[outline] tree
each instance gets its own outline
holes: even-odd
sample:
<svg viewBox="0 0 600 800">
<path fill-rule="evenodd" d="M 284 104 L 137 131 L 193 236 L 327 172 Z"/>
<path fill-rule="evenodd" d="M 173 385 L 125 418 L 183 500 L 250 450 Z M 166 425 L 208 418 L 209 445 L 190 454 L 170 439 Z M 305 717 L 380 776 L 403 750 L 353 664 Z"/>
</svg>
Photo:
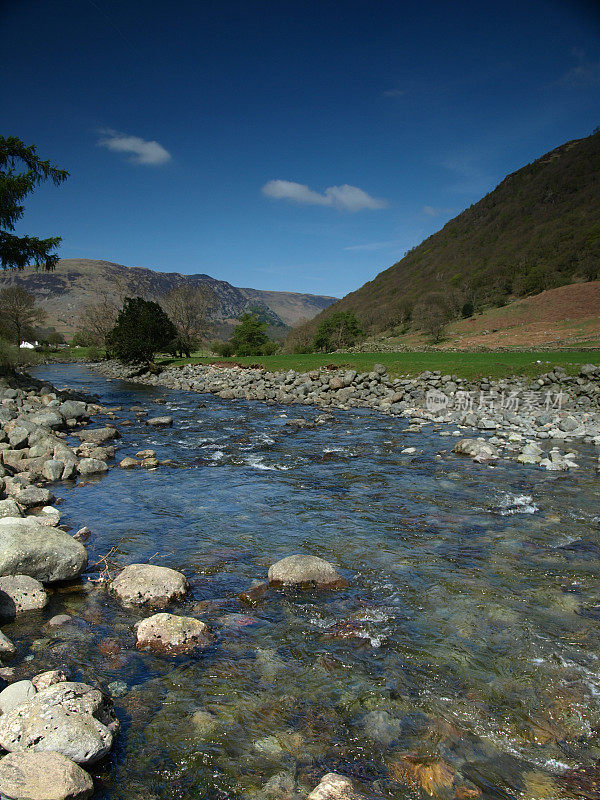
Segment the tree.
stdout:
<svg viewBox="0 0 600 800">
<path fill-rule="evenodd" d="M 106 343 L 108 348 L 116 357 L 125 362 L 144 362 L 151 361 L 155 352 L 166 349 L 176 336 L 176 328 L 158 303 L 138 297 L 125 299 L 123 309 L 119 312 L 116 324 L 112 331 L 108 334 Z"/>
<path fill-rule="evenodd" d="M 413 311 L 413 321 L 416 327 L 421 330 L 430 335 L 434 343 L 438 343 L 442 340 L 446 326 L 455 315 L 452 306 L 447 302 L 447 298 L 437 294 L 433 293 L 428 295 L 419 303 L 415 307 Z"/>
<path fill-rule="evenodd" d="M 356 316 L 353 311 L 341 311 L 333 313 L 322 322 L 320 324 L 315 335 L 313 344 L 315 349 L 327 351 L 327 352 L 351 346 L 356 343 L 357 340 L 363 336 L 363 332 Z"/>
<path fill-rule="evenodd" d="M 3 269 L 12 268 L 21 269 L 32 262 L 48 271 L 54 269 L 59 256 L 51 252 L 61 241 L 60 237 L 52 237 L 45 239 L 28 236 L 17 236 L 12 233 L 15 229 L 15 223 L 23 217 L 24 209 L 23 200 L 41 181 L 50 180 L 57 186 L 67 179 L 69 173 L 54 166 L 48 161 L 42 161 L 37 154 L 35 146 L 26 146 L 19 138 L 12 137 L 0 137 L 0 261 Z M 25 165 L 26 171 L 17 172 L 18 165 Z"/>
<path fill-rule="evenodd" d="M 209 287 L 204 285 L 196 287 L 179 286 L 174 288 L 162 298 L 161 303 L 167 314 L 175 326 L 177 333 L 175 347 L 180 355 L 184 354 L 189 358 L 208 328 L 208 313 L 215 300 L 215 295 Z"/>
<path fill-rule="evenodd" d="M 79 344 L 83 343 L 87 346 L 105 347 L 107 337 L 116 324 L 119 313 L 119 309 L 113 299 L 106 297 L 96 302 L 88 305 L 80 312 L 77 322 L 77 336 Z"/>
<path fill-rule="evenodd" d="M 42 323 L 46 315 L 44 310 L 36 305 L 35 297 L 20 286 L 9 286 L 0 290 L 0 323 L 10 339 L 18 346 L 27 337 L 32 336 L 34 325 Z"/>
<path fill-rule="evenodd" d="M 266 333 L 267 323 L 261 321 L 256 314 L 246 313 L 240 317 L 240 323 L 236 328 L 230 340 L 232 346 L 235 354 L 239 356 L 256 355 L 262 354 L 263 347 L 270 341 Z"/>
</svg>

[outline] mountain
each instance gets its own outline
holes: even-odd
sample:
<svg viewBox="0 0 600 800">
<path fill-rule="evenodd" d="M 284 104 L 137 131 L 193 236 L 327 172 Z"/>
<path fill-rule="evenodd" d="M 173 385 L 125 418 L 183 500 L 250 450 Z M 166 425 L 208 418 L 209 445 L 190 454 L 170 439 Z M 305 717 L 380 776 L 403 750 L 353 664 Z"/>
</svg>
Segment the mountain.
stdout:
<svg viewBox="0 0 600 800">
<path fill-rule="evenodd" d="M 32 267 L 16 272 L 3 272 L 0 276 L 0 287 L 18 284 L 34 295 L 48 314 L 46 324 L 63 333 L 71 334 L 76 329 L 78 316 L 86 306 L 103 298 L 111 298 L 120 305 L 120 298 L 127 296 L 141 296 L 147 299 L 158 299 L 176 286 L 189 286 L 208 285 L 214 293 L 218 302 L 212 317 L 219 333 L 225 336 L 241 314 L 248 311 L 256 311 L 276 332 L 278 328 L 282 333 L 302 318 L 309 319 L 337 298 L 313 295 L 237 288 L 225 281 L 218 280 L 206 274 L 187 275 L 161 272 L 139 267 L 129 267 L 106 261 L 86 259 L 61 259 L 53 272 L 38 272 Z"/>
<path fill-rule="evenodd" d="M 396 263 L 353 292 L 328 308 L 296 333 L 307 336 L 332 312 L 351 310 L 356 313 L 366 333 L 375 334 L 393 329 L 410 318 L 412 307 L 430 293 L 445 297 L 456 295 L 460 301 L 472 300 L 477 308 L 501 306 L 513 299 L 530 295 L 581 280 L 592 280 L 600 276 L 600 133 L 568 142 L 506 177 L 497 188 L 453 219 Z"/>
</svg>

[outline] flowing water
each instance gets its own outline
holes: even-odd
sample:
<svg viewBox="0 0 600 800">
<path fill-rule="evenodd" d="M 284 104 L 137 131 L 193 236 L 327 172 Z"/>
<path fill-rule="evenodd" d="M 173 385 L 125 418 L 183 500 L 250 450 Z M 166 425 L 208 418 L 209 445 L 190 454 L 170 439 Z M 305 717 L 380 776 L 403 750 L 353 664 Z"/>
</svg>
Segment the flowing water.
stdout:
<svg viewBox="0 0 600 800">
<path fill-rule="evenodd" d="M 313 788 L 329 770 L 355 777 L 386 798 L 422 797 L 394 780 L 394 765 L 407 750 L 425 758 L 440 758 L 484 798 L 553 797 L 548 777 L 571 767 L 593 764 L 600 756 L 600 593 L 598 567 L 600 551 L 599 482 L 592 464 L 598 453 L 580 446 L 579 471 L 555 474 L 506 462 L 491 468 L 451 454 L 453 440 L 431 426 L 420 433 L 406 432 L 407 422 L 370 412 L 334 411 L 335 422 L 295 432 L 285 424 L 287 418 L 318 416 L 317 409 L 227 401 L 209 396 L 104 380 L 81 366 L 47 366 L 35 373 L 60 387 L 87 388 L 136 425 L 122 428 L 118 459 L 149 447 L 175 463 L 153 471 L 113 469 L 99 480 L 58 486 L 64 523 L 93 530 L 89 546 L 92 578 L 104 568 L 103 555 L 120 564 L 149 561 L 184 571 L 194 590 L 171 611 L 202 617 L 216 634 L 216 644 L 197 657 L 168 658 L 136 651 L 133 625 L 146 614 L 121 608 L 99 584 L 86 581 L 78 592 L 56 592 L 44 612 L 4 627 L 27 660 L 28 675 L 66 663 L 76 678 L 112 686 L 122 729 L 108 763 L 95 768 L 99 798 L 139 799 L 285 797 L 286 779 Z M 336 563 L 351 583 L 348 590 L 329 593 L 272 592 L 256 607 L 242 606 L 236 596 L 256 579 L 264 581 L 270 563 L 292 553 L 311 553 Z M 167 413 L 175 419 L 173 429 L 151 430 L 128 408 L 142 404 L 152 416 Z M 60 628 L 41 627 L 48 618 L 66 611 L 76 620 Z"/>
</svg>

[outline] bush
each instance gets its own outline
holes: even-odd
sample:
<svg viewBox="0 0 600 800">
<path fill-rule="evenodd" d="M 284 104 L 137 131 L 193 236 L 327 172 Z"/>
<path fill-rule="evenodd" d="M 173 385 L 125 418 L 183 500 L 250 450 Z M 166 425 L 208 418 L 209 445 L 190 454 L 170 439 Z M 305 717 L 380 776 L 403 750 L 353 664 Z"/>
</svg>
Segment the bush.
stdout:
<svg viewBox="0 0 600 800">
<path fill-rule="evenodd" d="M 356 316 L 352 311 L 333 313 L 320 324 L 315 335 L 313 343 L 313 347 L 318 350 L 322 350 L 328 352 L 353 345 L 364 335 Z"/>
<path fill-rule="evenodd" d="M 270 340 L 262 346 L 260 354 L 267 356 L 272 355 L 278 352 L 280 348 L 279 344 L 277 342 Z"/>
<path fill-rule="evenodd" d="M 233 346 L 229 341 L 224 341 L 216 340 L 211 343 L 211 351 L 217 355 L 221 357 L 227 358 L 233 356 L 234 353 Z"/>
<path fill-rule="evenodd" d="M 462 307 L 461 312 L 463 318 L 468 318 L 473 316 L 474 312 L 474 306 L 473 301 L 469 300 L 464 303 Z"/>
<path fill-rule="evenodd" d="M 240 323 L 236 328 L 230 340 L 234 354 L 238 356 L 244 356 L 263 355 L 263 348 L 268 345 L 270 341 L 266 333 L 267 324 L 261 321 L 256 314 L 246 313 L 240 319 Z"/>
</svg>

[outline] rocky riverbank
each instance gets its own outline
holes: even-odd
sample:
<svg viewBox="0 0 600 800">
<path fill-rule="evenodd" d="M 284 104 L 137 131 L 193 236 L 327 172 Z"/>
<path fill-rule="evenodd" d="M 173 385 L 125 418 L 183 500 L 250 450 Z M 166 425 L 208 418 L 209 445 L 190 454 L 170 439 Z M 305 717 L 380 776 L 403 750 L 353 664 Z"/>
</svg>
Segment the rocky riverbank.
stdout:
<svg viewBox="0 0 600 800">
<path fill-rule="evenodd" d="M 303 373 L 291 371 L 270 373 L 263 369 L 218 365 L 193 365 L 166 368 L 158 373 L 109 361 L 94 365 L 103 375 L 171 389 L 209 393 L 228 400 L 256 400 L 287 405 L 309 405 L 329 409 L 367 408 L 409 420 L 409 430 L 416 431 L 433 424 L 445 435 L 461 437 L 454 451 L 480 461 L 493 461 L 501 457 L 554 470 L 574 469 L 578 466 L 570 444 L 578 441 L 600 446 L 600 367 L 591 364 L 583 365 L 577 375 L 569 377 L 563 368 L 557 367 L 534 380 L 515 377 L 469 381 L 450 375 L 426 371 L 415 377 L 390 378 L 383 364 L 376 364 L 372 372 L 362 373 L 346 369 L 324 369 Z M 302 427 L 313 424 L 301 419 L 295 422 Z"/>
</svg>

